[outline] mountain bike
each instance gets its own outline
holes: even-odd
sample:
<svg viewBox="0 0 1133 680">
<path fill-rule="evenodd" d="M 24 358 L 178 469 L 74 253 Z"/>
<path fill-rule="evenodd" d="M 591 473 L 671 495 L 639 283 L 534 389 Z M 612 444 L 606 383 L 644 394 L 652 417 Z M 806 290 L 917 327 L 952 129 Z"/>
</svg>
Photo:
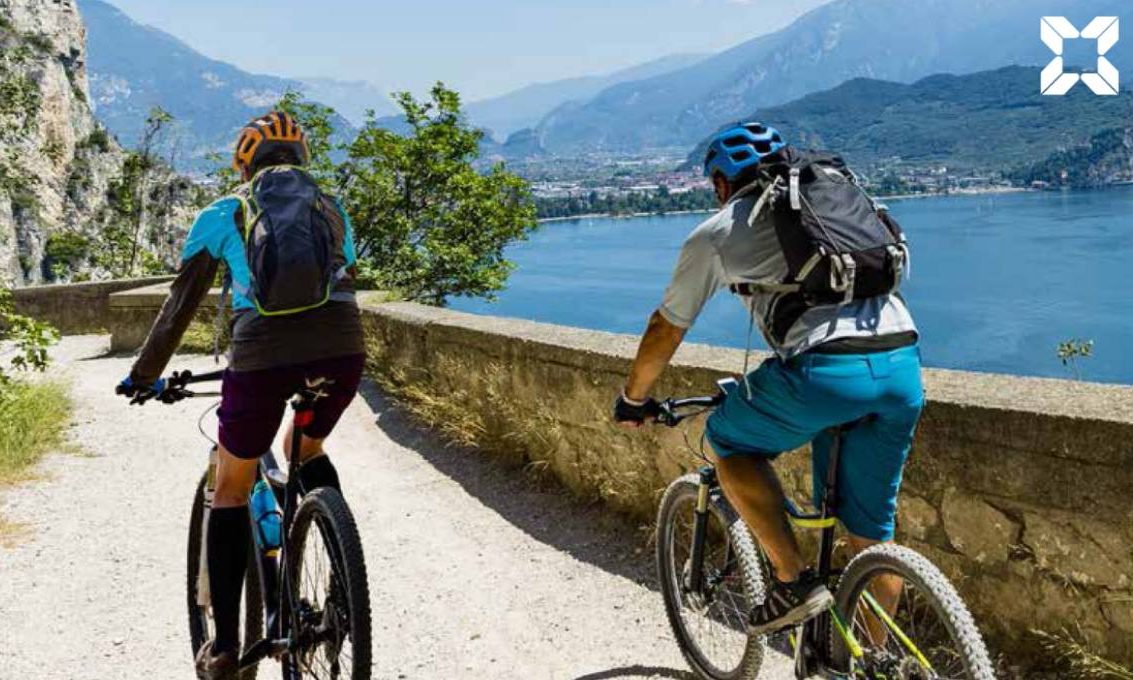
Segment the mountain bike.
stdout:
<svg viewBox="0 0 1133 680">
<path fill-rule="evenodd" d="M 862 422 L 857 421 L 834 428 L 824 496 L 817 512 L 806 513 L 789 499 L 785 511 L 794 526 L 820 532 L 815 568 L 835 596 L 835 605 L 822 615 L 784 632 L 794 660 L 795 678 L 891 680 L 995 679 L 990 658 L 980 633 L 964 603 L 942 572 L 926 558 L 906 547 L 883 543 L 860 552 L 842 569 L 833 568 L 837 506 L 838 460 L 843 434 Z M 747 633 L 749 611 L 764 599 L 770 564 L 721 490 L 712 462 L 700 451 L 705 466 L 672 482 L 662 497 L 658 517 L 657 566 L 668 617 L 682 653 L 697 675 L 706 680 L 744 680 L 755 678 L 763 664 L 765 640 Z M 661 401 L 657 422 L 670 427 L 717 407 L 737 381 L 723 380 L 718 395 Z M 884 604 L 884 593 L 894 593 L 899 588 L 899 597 Z"/>
<path fill-rule="evenodd" d="M 325 379 L 312 379 L 290 399 L 294 426 L 287 472 L 282 471 L 270 450 L 259 459 L 258 478 L 249 500 L 252 539 L 248 548 L 251 557 L 243 591 L 243 644 L 239 680 L 255 679 L 258 663 L 269 657 L 280 659 L 283 680 L 298 680 L 302 678 L 364 680 L 371 678 L 371 618 L 367 576 L 360 537 L 352 513 L 339 491 L 322 487 L 301 495 L 298 473 L 300 443 L 303 429 L 310 422 Z M 187 556 L 187 600 L 189 629 L 193 656 L 211 636 L 212 620 L 208 586 L 205 532 L 215 484 L 215 443 L 210 452 L 210 466 L 198 484 L 191 509 Z M 216 392 L 192 392 L 187 385 L 222 379 L 223 371 L 197 375 L 185 371 L 173 373 L 158 399 L 170 403 L 192 397 L 218 396 Z"/>
</svg>

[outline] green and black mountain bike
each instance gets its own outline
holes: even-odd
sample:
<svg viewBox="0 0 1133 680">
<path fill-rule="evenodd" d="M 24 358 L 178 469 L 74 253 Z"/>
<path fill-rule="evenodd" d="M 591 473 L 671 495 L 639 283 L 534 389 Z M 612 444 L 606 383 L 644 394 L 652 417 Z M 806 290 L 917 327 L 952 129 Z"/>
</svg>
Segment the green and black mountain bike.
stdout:
<svg viewBox="0 0 1133 680">
<path fill-rule="evenodd" d="M 281 471 L 271 451 L 259 459 L 259 478 L 248 500 L 253 539 L 247 548 L 251 557 L 243 595 L 243 652 L 240 659 L 240 680 L 255 679 L 258 663 L 269 657 L 280 659 L 283 680 L 318 679 L 368 680 L 371 676 L 371 615 L 367 576 L 361 542 L 352 513 L 342 495 L 334 489 L 322 488 L 300 495 L 297 470 L 301 432 L 310 421 L 324 381 L 311 379 L 292 399 L 294 435 L 290 443 L 289 471 Z M 211 464 L 198 484 L 191 510 L 187 554 L 187 601 L 189 629 L 193 655 L 211 636 L 212 620 L 208 586 L 205 531 L 215 482 L 215 464 Z M 188 384 L 220 380 L 222 371 L 196 376 L 187 371 L 172 374 L 160 399 L 169 403 L 191 397 L 217 396 L 188 390 Z"/>
<path fill-rule="evenodd" d="M 908 548 L 892 544 L 877 545 L 860 553 L 840 571 L 831 564 L 835 545 L 838 458 L 843 433 L 857 425 L 857 421 L 836 428 L 824 498 L 818 512 L 807 514 L 790 501 L 786 510 L 794 526 L 821 532 L 816 567 L 835 595 L 835 606 L 820 616 L 784 633 L 794 659 L 795 677 L 872 680 L 993 680 L 995 676 L 986 646 L 966 606 L 942 572 L 926 558 Z M 699 677 L 709 680 L 743 680 L 756 678 L 764 660 L 765 640 L 747 633 L 749 611 L 765 597 L 768 563 L 748 529 L 724 496 L 710 461 L 702 453 L 706 466 L 671 483 L 661 501 L 658 520 L 657 565 L 668 617 L 683 655 Z M 671 427 L 714 408 L 736 383 L 722 380 L 720 395 L 662 401 L 657 422 Z M 893 579 L 899 579 L 900 596 L 883 606 L 881 593 L 895 591 Z"/>
</svg>

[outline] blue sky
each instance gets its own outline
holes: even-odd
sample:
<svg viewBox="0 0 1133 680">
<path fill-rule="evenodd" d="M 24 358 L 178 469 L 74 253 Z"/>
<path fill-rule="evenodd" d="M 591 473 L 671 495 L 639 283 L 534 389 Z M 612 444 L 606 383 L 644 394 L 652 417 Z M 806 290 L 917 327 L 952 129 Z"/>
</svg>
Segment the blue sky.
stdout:
<svg viewBox="0 0 1133 680">
<path fill-rule="evenodd" d="M 108 0 L 135 19 L 171 33 L 208 56 L 230 62 L 248 71 L 295 77 L 321 76 L 367 80 L 384 88 L 421 90 L 440 78 L 470 99 L 493 96 L 533 82 L 611 71 L 669 54 L 716 51 L 778 28 L 827 0 L 479 0 L 377 0 Z"/>
</svg>

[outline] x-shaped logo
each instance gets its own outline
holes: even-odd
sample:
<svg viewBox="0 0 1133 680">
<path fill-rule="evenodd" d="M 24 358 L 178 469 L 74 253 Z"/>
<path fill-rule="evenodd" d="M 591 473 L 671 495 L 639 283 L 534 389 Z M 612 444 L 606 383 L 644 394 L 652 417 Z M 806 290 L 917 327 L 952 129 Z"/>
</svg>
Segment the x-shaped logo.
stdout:
<svg viewBox="0 0 1133 680">
<path fill-rule="evenodd" d="M 1041 91 L 1042 95 L 1063 96 L 1081 80 L 1097 95 L 1117 95 L 1119 88 L 1119 71 L 1104 55 L 1119 41 L 1119 18 L 1111 16 L 1095 17 L 1080 33 L 1064 16 L 1042 17 L 1041 24 L 1041 40 L 1057 55 L 1041 72 Z M 1097 40 L 1098 58 L 1096 72 L 1078 73 L 1068 73 L 1064 71 L 1063 49 L 1065 40 L 1079 38 Z"/>
</svg>

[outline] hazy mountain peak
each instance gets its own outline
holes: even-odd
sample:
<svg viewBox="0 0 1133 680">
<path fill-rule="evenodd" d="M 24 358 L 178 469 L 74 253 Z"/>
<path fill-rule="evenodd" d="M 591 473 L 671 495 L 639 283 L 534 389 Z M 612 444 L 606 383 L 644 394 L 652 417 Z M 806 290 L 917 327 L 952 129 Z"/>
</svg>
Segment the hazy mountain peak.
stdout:
<svg viewBox="0 0 1133 680">
<path fill-rule="evenodd" d="M 937 72 L 968 73 L 1013 64 L 1042 65 L 1050 61 L 1050 52 L 1038 38 L 1038 18 L 1046 14 L 1066 15 L 1081 24 L 1092 16 L 1115 13 L 1129 5 L 1126 0 L 924 0 L 837 0 L 808 12 L 783 30 L 750 40 L 690 66 L 655 77 L 612 85 L 593 97 L 586 105 L 559 109 L 540 122 L 541 139 L 551 152 L 569 156 L 594 150 L 633 151 L 649 148 L 693 144 L 721 123 L 741 117 L 758 108 L 779 104 L 857 77 L 872 77 L 906 83 Z"/>
</svg>

